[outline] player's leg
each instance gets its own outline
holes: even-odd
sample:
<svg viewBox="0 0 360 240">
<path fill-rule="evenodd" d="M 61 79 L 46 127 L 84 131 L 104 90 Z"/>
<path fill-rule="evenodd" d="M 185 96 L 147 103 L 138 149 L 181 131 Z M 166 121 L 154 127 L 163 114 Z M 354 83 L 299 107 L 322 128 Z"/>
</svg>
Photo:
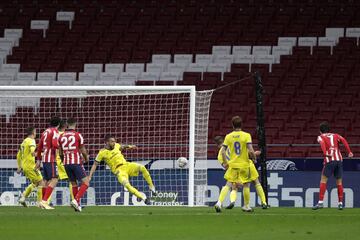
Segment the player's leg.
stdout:
<svg viewBox="0 0 360 240">
<path fill-rule="evenodd" d="M 36 189 L 39 184 L 42 180 L 42 178 L 41 174 L 38 170 L 30 169 L 24 169 L 24 173 L 27 178 L 29 179 L 31 183 L 30 183 L 22 194 L 19 200 L 19 202 L 22 206 L 27 207 L 26 201 L 25 201 L 26 199 L 31 193 L 34 189 Z"/>
<path fill-rule="evenodd" d="M 43 201 L 49 202 L 48 201 L 48 200 L 50 197 L 53 191 L 57 184 L 58 180 L 57 178 L 52 178 L 49 182 L 48 186 L 47 186 L 45 194 L 43 196 Z"/>
<path fill-rule="evenodd" d="M 342 162 L 337 162 L 334 171 L 334 176 L 336 179 L 337 188 L 338 196 L 338 208 L 339 210 L 343 210 L 343 186 L 342 181 L 343 169 Z"/>
<path fill-rule="evenodd" d="M 74 189 L 75 188 L 73 188 L 70 180 L 69 180 L 67 172 L 64 165 L 60 162 L 57 162 L 58 170 L 59 180 L 61 180 L 68 181 L 69 185 L 67 186 L 69 187 L 70 199 L 73 200 L 74 198 L 74 193 L 73 195 Z M 76 193 L 78 188 L 77 184 L 75 185 L 76 189 Z"/>
<path fill-rule="evenodd" d="M 241 181 L 239 177 L 240 173 L 240 169 L 238 169 L 228 168 L 225 173 L 224 175 L 224 179 L 228 181 L 227 182 L 226 184 L 221 190 L 218 201 L 215 205 L 215 208 L 216 212 L 221 212 L 221 210 L 222 204 L 226 196 L 234 183 L 240 183 Z"/>
<path fill-rule="evenodd" d="M 44 187 L 45 189 L 46 184 L 44 180 L 42 179 L 39 183 L 37 187 L 37 204 L 40 208 L 40 203 L 42 200 L 42 195 L 43 197 L 42 191 Z"/>
<path fill-rule="evenodd" d="M 233 183 L 231 188 L 230 197 L 230 202 L 229 206 L 226 207 L 226 209 L 232 209 L 235 205 L 235 204 L 237 197 L 238 188 L 238 184 L 234 183 Z"/>
<path fill-rule="evenodd" d="M 45 170 L 45 168 L 46 164 L 44 162 L 43 164 L 43 176 L 44 186 L 40 189 L 39 190 L 37 196 L 38 198 L 41 197 L 41 200 L 38 202 L 42 201 L 44 194 L 45 196 L 47 185 L 48 187 L 49 182 L 51 178 L 51 176 L 48 176 L 48 171 Z M 42 206 L 40 205 L 39 205 L 40 207 Z"/>
<path fill-rule="evenodd" d="M 34 180 L 35 183 L 37 187 L 37 206 L 41 208 L 40 203 L 42 200 L 42 199 L 43 193 L 42 195 L 43 189 L 47 188 L 46 187 L 46 183 L 40 171 L 41 170 L 34 170 L 36 177 Z"/>
<path fill-rule="evenodd" d="M 142 200 L 147 204 L 148 202 L 147 198 L 142 195 L 137 189 L 130 184 L 129 179 L 129 175 L 123 170 L 124 171 L 119 171 L 119 172 L 117 175 L 117 176 L 119 183 L 123 185 L 130 193 L 134 195 L 138 198 Z"/>
<path fill-rule="evenodd" d="M 18 201 L 19 203 L 20 204 L 25 207 L 28 207 L 26 203 L 26 199 L 34 189 L 35 187 L 36 186 L 32 183 L 30 183 L 26 188 L 22 194 L 21 195 Z"/>
<path fill-rule="evenodd" d="M 266 200 L 265 194 L 261 184 L 258 178 L 259 178 L 259 175 L 254 163 L 252 161 L 250 164 L 250 180 L 254 183 L 257 194 L 259 197 L 261 201 L 261 205 L 263 209 L 267 209 L 268 207 Z"/>
<path fill-rule="evenodd" d="M 69 187 L 70 199 L 72 200 L 74 199 L 73 190 L 72 186 L 71 181 L 69 181 L 67 173 L 65 169 L 65 167 L 61 161 L 57 161 L 57 163 L 59 179 L 60 180 L 68 181 L 69 183 Z"/>
<path fill-rule="evenodd" d="M 72 186 L 71 182 L 69 182 L 69 188 L 70 196 L 70 200 L 73 200 L 74 199 L 73 188 L 73 184 Z M 77 184 L 75 187 L 78 188 Z"/>
<path fill-rule="evenodd" d="M 261 201 L 261 204 L 263 209 L 267 209 L 268 207 L 266 200 L 265 194 L 261 184 L 258 178 L 254 181 L 253 182 L 255 186 L 256 190 L 256 191 Z"/>
<path fill-rule="evenodd" d="M 250 187 L 251 179 L 250 170 L 250 166 L 246 167 L 244 167 L 240 169 L 239 176 L 239 181 L 243 183 L 243 191 L 244 205 L 242 208 L 242 210 L 248 212 L 252 212 L 253 210 L 250 206 Z"/>
<path fill-rule="evenodd" d="M 67 173 L 66 173 L 64 165 L 60 162 L 62 161 L 58 161 L 56 162 L 58 174 L 58 180 L 62 180 L 67 181 L 68 179 Z M 48 199 L 47 202 L 49 205 L 51 202 L 53 194 L 51 194 Z M 71 188 L 69 188 L 70 192 L 71 196 L 72 195 Z"/>
<path fill-rule="evenodd" d="M 248 182 L 249 183 L 244 183 L 243 186 L 243 190 L 244 206 L 242 208 L 243 211 L 248 212 L 252 212 L 253 210 L 250 206 L 250 183 Z"/>
<path fill-rule="evenodd" d="M 66 172 L 67 177 L 69 182 L 69 186 L 73 186 L 69 190 L 71 194 L 69 195 L 76 196 L 79 190 L 78 187 L 75 174 L 74 173 L 72 167 L 72 165 L 67 165 L 63 167 Z M 74 198 L 70 199 L 73 200 L 73 199 Z"/>
<path fill-rule="evenodd" d="M 145 202 L 145 204 L 149 205 L 150 203 L 150 199 L 145 196 L 146 197 L 138 197 L 141 196 L 143 195 L 135 188 L 129 183 L 129 177 L 138 176 L 140 172 L 141 172 L 144 178 L 148 184 L 152 194 L 156 195 L 155 188 L 150 175 L 148 171 L 143 165 L 136 163 L 129 163 L 125 165 L 124 165 L 119 168 L 121 179 L 121 181 L 125 182 L 125 185 L 123 184 L 129 191 Z"/>
<path fill-rule="evenodd" d="M 81 199 L 84 195 L 89 186 L 89 179 L 83 166 L 81 165 L 75 165 L 75 176 L 78 181 L 82 183 L 76 194 L 74 194 L 74 198 L 79 204 L 81 203 Z M 73 181 L 72 184 L 74 184 Z"/>
<path fill-rule="evenodd" d="M 53 190 L 56 186 L 58 181 L 57 168 L 56 163 L 52 162 L 54 163 L 43 163 L 44 173 L 44 177 L 47 181 L 48 183 L 46 188 L 45 193 L 43 191 L 43 197 L 41 202 L 41 206 L 46 209 L 48 210 L 53 208 L 48 205 L 47 201 L 48 199 L 51 195 L 53 191 Z"/>
<path fill-rule="evenodd" d="M 233 183 L 232 188 L 230 194 L 230 201 L 231 203 L 235 203 L 235 202 L 237 198 L 237 194 L 238 190 L 237 185 L 236 183 Z"/>
<path fill-rule="evenodd" d="M 232 183 L 235 183 L 236 181 L 237 174 L 236 170 L 232 169 L 233 168 L 228 168 L 225 173 L 224 175 L 224 179 L 227 181 L 225 185 L 222 188 L 220 192 L 218 200 L 214 207 L 215 207 L 216 212 L 221 212 L 222 204 L 231 187 L 232 187 Z"/>
<path fill-rule="evenodd" d="M 46 178 L 45 175 L 46 176 L 44 172 L 44 183 L 46 184 L 42 187 L 38 193 L 38 197 L 41 196 L 41 201 L 46 192 L 46 189 L 49 183 L 49 181 L 45 179 Z"/>
<path fill-rule="evenodd" d="M 21 199 L 22 197 L 25 201 L 25 197 L 26 198 L 28 197 L 35 187 L 33 183 L 34 181 L 35 183 L 37 179 L 34 177 L 36 177 L 34 173 L 33 174 L 33 170 L 29 169 L 23 169 L 24 174 L 26 178 L 30 180 L 30 183 L 26 188 L 22 194 Z"/>
<path fill-rule="evenodd" d="M 328 179 L 332 174 L 332 164 L 330 163 L 325 165 L 324 166 L 322 172 L 320 183 L 319 192 L 319 199 L 318 204 L 313 207 L 312 209 L 315 210 L 322 209 L 323 207 L 323 201 L 327 187 L 327 183 Z"/>
<path fill-rule="evenodd" d="M 150 174 L 148 170 L 143 165 L 136 163 L 129 163 L 121 167 L 121 171 L 126 171 L 129 177 L 138 176 L 141 171 L 143 177 L 147 183 L 149 187 L 149 188 L 153 194 L 156 194 L 154 185 Z"/>
<path fill-rule="evenodd" d="M 217 203 L 215 204 L 215 208 L 216 212 L 221 212 L 222 204 L 225 199 L 225 198 L 229 191 L 232 186 L 232 183 L 228 181 L 227 181 L 225 185 L 222 188 L 220 192 L 220 193 Z"/>
<path fill-rule="evenodd" d="M 147 183 L 152 193 L 152 194 L 156 195 L 156 191 L 150 174 L 146 167 L 140 164 L 136 163 L 128 163 L 126 167 L 126 172 L 127 170 L 128 174 L 130 177 L 139 175 L 139 172 L 141 172 L 143 177 Z"/>
<path fill-rule="evenodd" d="M 73 164 L 71 165 L 65 165 L 64 167 L 64 171 L 65 169 L 68 179 L 69 183 L 69 187 L 70 185 L 72 186 L 70 195 L 77 196 L 77 195 L 79 192 L 78 184 L 77 183 L 77 179 L 79 182 L 83 180 L 89 182 L 86 178 L 87 178 L 85 171 L 82 166 Z M 80 212 L 81 210 L 81 208 L 78 201 L 74 199 L 73 198 L 70 202 L 71 206 L 75 209 L 73 210 Z M 79 169 L 77 168 L 80 167 Z"/>
<path fill-rule="evenodd" d="M 152 192 L 153 193 L 155 194 L 156 193 L 155 191 L 155 187 L 152 180 L 151 176 L 149 172 L 145 167 L 146 166 L 140 165 L 140 170 L 143 176 L 143 177 L 147 183 L 149 187 L 149 188 Z"/>
</svg>

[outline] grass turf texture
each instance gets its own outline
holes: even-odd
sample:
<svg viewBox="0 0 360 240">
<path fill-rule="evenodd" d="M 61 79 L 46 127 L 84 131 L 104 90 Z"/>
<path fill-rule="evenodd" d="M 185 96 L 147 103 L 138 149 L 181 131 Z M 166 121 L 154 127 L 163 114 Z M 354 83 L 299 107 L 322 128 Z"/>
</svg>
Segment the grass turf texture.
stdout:
<svg viewBox="0 0 360 240">
<path fill-rule="evenodd" d="M 360 209 L 346 209 L 342 211 L 335 209 L 324 209 L 316 211 L 305 208 L 273 208 L 266 210 L 256 208 L 254 213 L 243 213 L 239 207 L 231 210 L 224 210 L 219 214 L 215 213 L 214 209 L 209 207 L 203 208 L 171 207 L 87 207 L 80 213 L 76 213 L 69 207 L 58 207 L 54 210 L 47 211 L 32 207 L 28 208 L 14 207 L 0 207 L 0 239 L 52 239 L 74 239 L 81 240 L 102 239 L 106 240 L 113 239 L 149 240 L 176 239 L 182 240 L 189 239 L 223 240 L 236 239 L 274 239 L 278 240 L 287 239 L 357 239 L 360 235 Z"/>
</svg>

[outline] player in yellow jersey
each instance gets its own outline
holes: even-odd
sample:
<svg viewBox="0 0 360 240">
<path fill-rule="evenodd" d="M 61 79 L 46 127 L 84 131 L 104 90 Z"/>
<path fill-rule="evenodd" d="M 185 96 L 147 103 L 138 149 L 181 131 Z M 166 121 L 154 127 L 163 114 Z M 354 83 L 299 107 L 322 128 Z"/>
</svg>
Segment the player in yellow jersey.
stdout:
<svg viewBox="0 0 360 240">
<path fill-rule="evenodd" d="M 255 186 L 256 191 L 261 201 L 261 205 L 263 209 L 267 209 L 268 207 L 266 200 L 265 194 L 258 178 L 259 176 L 258 172 L 255 166 L 254 161 L 250 161 L 250 179 L 251 181 Z M 232 184 L 231 189 L 232 190 L 230 194 L 230 202 L 229 206 L 226 207 L 226 209 L 231 209 L 235 206 L 235 202 L 237 197 L 237 192 L 240 187 L 242 187 L 242 183 L 238 183 L 236 184 Z M 218 160 L 220 164 L 225 168 L 223 169 L 227 169 L 228 166 L 224 163 L 223 157 L 221 152 L 221 148 L 223 144 L 224 140 L 222 136 L 216 136 L 214 139 L 215 143 L 216 143 L 219 150 L 218 155 Z M 258 156 L 262 153 L 259 151 L 255 151 L 255 155 Z"/>
<path fill-rule="evenodd" d="M 238 116 L 234 116 L 232 120 L 233 131 L 226 135 L 223 145 L 220 150 L 224 160 L 224 164 L 228 166 L 224 177 L 227 181 L 226 185 L 222 189 L 218 201 L 215 206 L 215 210 L 218 212 L 221 212 L 222 203 L 233 184 L 243 184 L 243 190 L 244 202 L 243 211 L 251 212 L 252 210 L 249 205 L 250 201 L 250 184 L 251 180 L 250 169 L 250 159 L 255 159 L 256 157 L 255 152 L 252 145 L 252 139 L 250 134 L 246 132 L 242 131 L 242 119 Z"/>
<path fill-rule="evenodd" d="M 33 127 L 29 127 L 26 131 L 27 137 L 23 141 L 19 148 L 17 155 L 17 164 L 18 166 L 17 171 L 19 174 L 22 170 L 24 174 L 31 182 L 22 194 L 18 202 L 23 206 L 27 208 L 26 199 L 35 188 L 38 188 L 37 202 L 40 203 L 42 197 L 41 192 L 42 188 L 46 186 L 40 171 L 36 168 L 35 155 L 36 144 L 35 140 L 36 136 L 36 129 Z"/>
<path fill-rule="evenodd" d="M 124 157 L 121 151 L 125 149 L 133 149 L 137 147 L 133 145 L 121 145 L 117 143 L 115 137 L 111 135 L 105 137 L 106 144 L 105 148 L 101 149 L 98 154 L 91 169 L 89 176 L 90 180 L 100 162 L 104 161 L 109 167 L 112 172 L 116 176 L 118 180 L 129 192 L 133 194 L 138 198 L 144 201 L 148 206 L 150 203 L 150 199 L 145 196 L 141 195 L 139 191 L 131 185 L 129 181 L 129 177 L 136 176 L 141 172 L 144 178 L 148 184 L 151 191 L 155 196 L 156 194 L 155 187 L 153 183 L 150 175 L 147 169 L 142 165 L 137 163 L 131 162 L 127 162 Z"/>
<path fill-rule="evenodd" d="M 219 150 L 218 153 L 217 159 L 223 168 L 226 170 L 228 169 L 228 166 L 224 159 L 222 155 L 222 153 L 221 149 L 223 145 L 224 139 L 222 136 L 216 136 L 214 139 L 215 142 Z M 235 202 L 237 197 L 237 188 L 240 186 L 236 185 L 238 184 L 232 183 L 231 188 L 230 198 L 230 202 Z"/>
</svg>

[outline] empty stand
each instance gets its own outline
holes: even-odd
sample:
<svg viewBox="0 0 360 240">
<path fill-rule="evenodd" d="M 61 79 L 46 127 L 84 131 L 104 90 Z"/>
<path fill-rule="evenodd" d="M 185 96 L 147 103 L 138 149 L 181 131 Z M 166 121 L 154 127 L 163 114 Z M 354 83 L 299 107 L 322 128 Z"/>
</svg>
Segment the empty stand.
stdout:
<svg viewBox="0 0 360 240">
<path fill-rule="evenodd" d="M 0 85 L 19 84 L 48 85 L 92 85 L 134 85 L 196 85 L 198 90 L 212 89 L 248 76 L 250 72 L 259 71 L 263 74 L 267 143 L 316 143 L 319 122 L 326 120 L 332 124 L 334 130 L 349 138 L 352 143 L 359 141 L 360 67 L 359 29 L 360 25 L 359 3 L 355 1 L 333 1 L 325 7 L 318 1 L 170 1 L 123 1 L 115 2 L 100 0 L 95 2 L 91 1 L 23 1 L 15 5 L 10 1 L 1 1 L 0 32 L 5 34 L 0 41 Z M 212 102 L 209 125 L 209 139 L 218 134 L 224 134 L 231 129 L 229 122 L 232 115 L 238 114 L 244 117 L 245 129 L 254 134 L 256 125 L 253 81 L 249 79 L 215 93 Z M 300 156 L 320 156 L 318 149 L 286 147 L 270 147 L 268 157 Z M 44 37 L 42 30 L 29 29 L 32 20 L 50 21 Z M 75 16 L 64 21 L 57 17 L 59 11 L 71 11 Z"/>
</svg>

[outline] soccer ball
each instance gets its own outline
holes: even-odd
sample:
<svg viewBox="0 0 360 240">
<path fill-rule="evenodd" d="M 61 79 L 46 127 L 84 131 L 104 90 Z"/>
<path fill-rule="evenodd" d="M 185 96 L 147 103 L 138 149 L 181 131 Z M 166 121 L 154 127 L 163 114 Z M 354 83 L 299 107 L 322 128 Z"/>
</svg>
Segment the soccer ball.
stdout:
<svg viewBox="0 0 360 240">
<path fill-rule="evenodd" d="M 188 162 L 188 160 L 184 157 L 179 157 L 177 161 L 177 163 L 180 169 L 181 168 L 185 168 L 187 166 Z"/>
</svg>

